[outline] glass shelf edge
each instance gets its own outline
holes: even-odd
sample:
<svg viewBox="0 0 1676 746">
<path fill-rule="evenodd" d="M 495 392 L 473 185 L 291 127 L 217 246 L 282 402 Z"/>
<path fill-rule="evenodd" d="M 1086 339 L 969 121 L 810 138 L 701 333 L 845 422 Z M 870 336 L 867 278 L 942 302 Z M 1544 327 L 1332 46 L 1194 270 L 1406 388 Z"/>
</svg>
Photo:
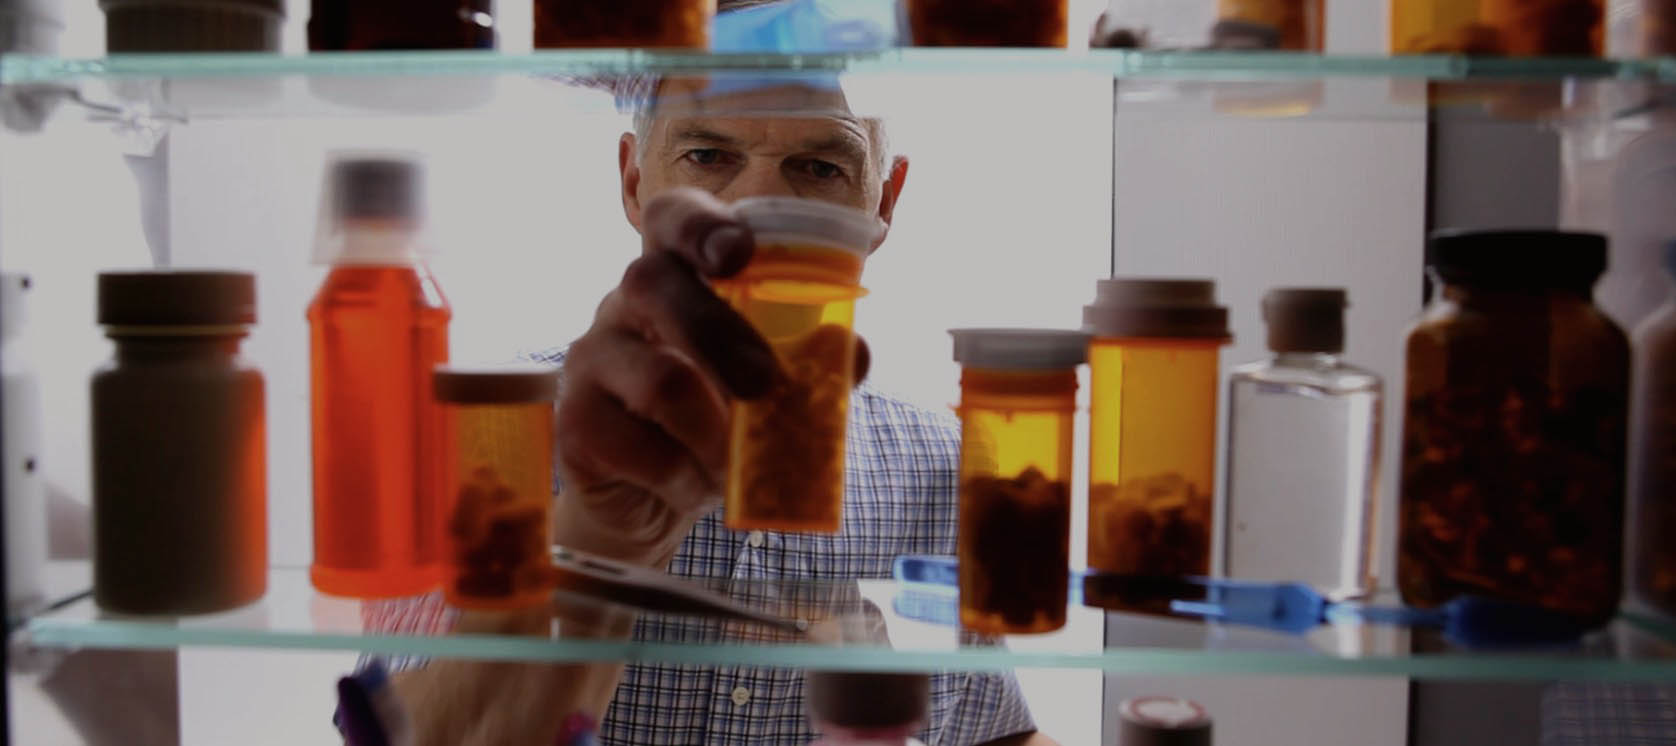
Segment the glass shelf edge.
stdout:
<svg viewBox="0 0 1676 746">
<path fill-rule="evenodd" d="M 1311 79 L 1337 77 L 1374 77 L 1443 80 L 1584 78 L 1676 82 L 1676 58 L 1620 60 L 1583 58 L 1486 58 L 1451 56 L 1324 55 L 1284 52 L 1168 52 L 1125 50 L 901 48 L 870 52 L 825 54 L 729 54 L 621 49 L 553 50 L 509 54 L 490 50 L 284 54 L 249 53 L 121 54 L 98 58 L 65 58 L 21 55 L 0 55 L 0 85 L 63 82 L 83 78 L 210 78 L 308 75 L 377 76 L 527 74 L 583 77 L 642 73 L 695 74 L 707 72 L 788 75 L 803 73 L 1096 73 L 1120 79 Z"/>
<path fill-rule="evenodd" d="M 512 640 L 502 637 L 462 636 L 430 638 L 417 650 L 412 638 L 275 632 L 258 636 L 232 630 L 171 631 L 142 623 L 102 622 L 97 625 L 57 625 L 35 621 L 28 628 L 31 642 L 42 647 L 95 647 L 149 649 L 193 647 L 360 652 L 378 655 L 421 655 L 426 657 L 537 662 L 602 662 L 615 661 L 685 665 L 761 665 L 780 668 L 850 671 L 1006 671 L 1016 669 L 1091 669 L 1113 674 L 1378 677 L 1403 677 L 1430 680 L 1507 680 L 1676 681 L 1676 661 L 1578 660 L 1449 655 L 1358 659 L 1245 651 L 1190 651 L 1135 648 L 1086 653 L 964 649 L 958 652 L 841 648 L 805 645 L 680 644 L 620 641 Z"/>
</svg>

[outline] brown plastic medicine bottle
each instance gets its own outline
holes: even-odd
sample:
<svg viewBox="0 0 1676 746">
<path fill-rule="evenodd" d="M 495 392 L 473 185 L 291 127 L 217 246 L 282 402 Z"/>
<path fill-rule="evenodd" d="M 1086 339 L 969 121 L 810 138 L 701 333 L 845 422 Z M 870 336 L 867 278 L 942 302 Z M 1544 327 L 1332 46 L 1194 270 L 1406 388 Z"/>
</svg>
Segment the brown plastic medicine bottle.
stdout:
<svg viewBox="0 0 1676 746">
<path fill-rule="evenodd" d="M 260 372 L 239 356 L 239 346 L 255 319 L 255 280 L 251 274 L 207 272 L 101 273 L 98 282 L 98 319 L 116 345 L 116 357 L 93 375 L 91 417 L 94 526 L 94 597 L 103 610 L 134 614 L 191 614 L 230 609 L 260 598 L 266 590 L 267 560 L 264 381 Z"/>
</svg>

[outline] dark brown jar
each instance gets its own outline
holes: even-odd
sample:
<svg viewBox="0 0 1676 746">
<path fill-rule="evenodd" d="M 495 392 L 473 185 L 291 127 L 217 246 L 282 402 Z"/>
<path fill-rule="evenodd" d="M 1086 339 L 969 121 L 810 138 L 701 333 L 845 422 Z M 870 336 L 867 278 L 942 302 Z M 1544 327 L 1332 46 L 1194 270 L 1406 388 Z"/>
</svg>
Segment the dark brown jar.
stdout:
<svg viewBox="0 0 1676 746">
<path fill-rule="evenodd" d="M 239 356 L 239 346 L 255 316 L 255 282 L 251 274 L 203 272 L 102 273 L 98 287 L 98 319 L 116 345 L 115 359 L 94 373 L 91 406 L 95 600 L 104 610 L 135 614 L 189 614 L 229 609 L 254 601 L 265 593 L 267 559 L 264 388 L 263 376 Z"/>
<path fill-rule="evenodd" d="M 717 7 L 717 0 L 533 0 L 534 48 L 605 47 L 694 49 L 709 49 L 712 23 Z"/>
<path fill-rule="evenodd" d="M 1407 385 L 1400 498 L 1398 584 L 1407 603 L 1432 608 L 1464 594 L 1538 605 L 1600 624 L 1615 614 L 1620 597 L 1629 352 L 1625 334 L 1592 303 L 1592 287 L 1606 267 L 1606 239 L 1601 235 L 1545 231 L 1443 232 L 1432 237 L 1430 270 L 1441 289 L 1407 337 Z"/>
<path fill-rule="evenodd" d="M 353 51 L 455 49 L 491 49 L 495 47 L 495 27 L 491 0 L 312 0 L 307 30 L 309 49 L 313 51 Z"/>
<path fill-rule="evenodd" d="M 1017 47 L 1063 47 L 1067 46 L 1068 0 L 905 0 L 906 16 L 913 46 Z"/>
</svg>

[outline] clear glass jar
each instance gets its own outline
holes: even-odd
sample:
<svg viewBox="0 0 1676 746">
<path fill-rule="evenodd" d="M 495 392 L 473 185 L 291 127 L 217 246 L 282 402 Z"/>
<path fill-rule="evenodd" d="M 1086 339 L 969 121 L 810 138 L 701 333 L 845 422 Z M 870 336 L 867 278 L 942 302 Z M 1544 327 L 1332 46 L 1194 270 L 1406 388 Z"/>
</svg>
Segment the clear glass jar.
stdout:
<svg viewBox="0 0 1676 746">
<path fill-rule="evenodd" d="M 1339 289 L 1279 289 L 1268 292 L 1262 304 L 1272 355 L 1268 359 L 1236 367 L 1230 374 L 1225 526 L 1222 575 L 1238 579 L 1306 583 L 1334 600 L 1363 597 L 1374 591 L 1373 547 L 1379 473 L 1382 384 L 1377 375 L 1343 363 L 1345 292 Z"/>
<path fill-rule="evenodd" d="M 1517 56 L 1562 55 L 1600 56 L 1603 51 L 1604 0 L 1391 0 L 1391 52 L 1398 54 L 1429 54 L 1450 53 Z"/>
<path fill-rule="evenodd" d="M 1624 333 L 1592 303 L 1592 287 L 1606 265 L 1606 239 L 1601 235 L 1542 231 L 1440 233 L 1432 238 L 1430 268 L 1441 290 L 1407 335 L 1407 382 L 1399 524 L 1398 584 L 1407 603 L 1432 608 L 1465 594 L 1538 605 L 1593 623 L 1604 623 L 1616 612 L 1621 590 L 1626 420 L 1629 389 L 1629 348 Z"/>
<path fill-rule="evenodd" d="M 854 383 L 855 342 L 852 331 L 855 301 L 865 292 L 859 284 L 864 261 L 877 233 L 876 218 L 863 212 L 815 200 L 775 197 L 740 200 L 735 209 L 755 234 L 756 248 L 751 262 L 737 275 L 714 283 L 717 292 L 761 334 L 774 350 L 783 377 L 776 386 L 756 400 L 734 401 L 725 492 L 725 525 L 732 530 L 770 530 L 837 533 L 843 513 L 845 437 L 849 399 Z"/>
<path fill-rule="evenodd" d="M 1084 308 L 1085 328 L 1094 334 L 1090 345 L 1091 405 L 1088 567 L 1110 573 L 1156 576 L 1205 575 L 1210 573 L 1220 347 L 1230 342 L 1226 308 L 1216 304 L 1214 282 L 1199 280 L 1102 280 L 1095 303 Z M 1121 609 L 1131 604 L 1123 599 L 1084 595 L 1088 604 Z M 1138 604 L 1150 610 L 1152 602 Z"/>
<path fill-rule="evenodd" d="M 444 589 L 450 605 L 463 608 L 509 609 L 548 603 L 552 592 L 551 525 L 554 436 L 553 403 L 557 394 L 557 370 L 549 367 L 472 370 L 443 366 L 434 370 L 434 395 L 442 407 L 444 430 L 451 437 L 447 455 L 443 459 L 443 483 L 452 489 L 446 510 L 451 567 Z"/>
<path fill-rule="evenodd" d="M 1077 368 L 1087 359 L 1087 335 L 1072 331 L 954 329 L 955 359 L 962 364 L 960 414 L 962 426 L 958 544 L 961 627 L 992 635 L 1049 632 L 1063 627 L 1066 621 L 1074 418 Z"/>
</svg>

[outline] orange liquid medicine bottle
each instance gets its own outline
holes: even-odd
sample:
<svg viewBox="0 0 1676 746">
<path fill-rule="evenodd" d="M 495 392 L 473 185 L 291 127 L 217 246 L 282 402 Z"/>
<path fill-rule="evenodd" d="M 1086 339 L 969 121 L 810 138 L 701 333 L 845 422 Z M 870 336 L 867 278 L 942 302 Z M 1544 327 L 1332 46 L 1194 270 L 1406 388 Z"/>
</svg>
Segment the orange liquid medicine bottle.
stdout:
<svg viewBox="0 0 1676 746">
<path fill-rule="evenodd" d="M 421 594 L 440 586 L 448 560 L 444 546 L 442 466 L 446 447 L 440 409 L 432 394 L 432 368 L 447 361 L 450 308 L 420 257 L 418 239 L 423 220 L 422 173 L 416 161 L 398 157 L 348 157 L 331 164 L 317 257 L 332 267 L 309 308 L 314 552 L 310 574 L 313 585 L 325 594 L 361 598 L 384 598 Z"/>
</svg>

